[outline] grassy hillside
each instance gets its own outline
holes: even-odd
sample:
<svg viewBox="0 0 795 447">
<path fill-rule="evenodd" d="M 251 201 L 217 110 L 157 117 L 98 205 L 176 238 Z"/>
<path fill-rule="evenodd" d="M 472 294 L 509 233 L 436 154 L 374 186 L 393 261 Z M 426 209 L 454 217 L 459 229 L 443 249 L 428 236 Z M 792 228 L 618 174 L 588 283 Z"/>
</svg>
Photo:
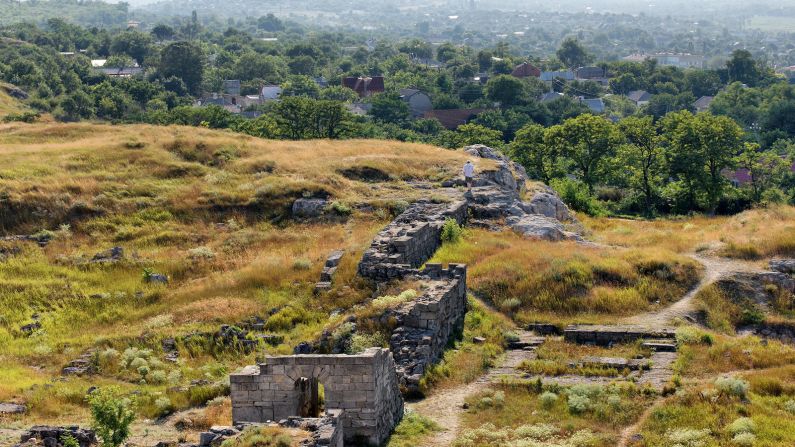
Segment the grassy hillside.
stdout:
<svg viewBox="0 0 795 447">
<path fill-rule="evenodd" d="M 7 92 L 5 88 L 8 84 L 0 82 L 0 119 L 10 114 L 17 114 L 25 112 L 28 109 L 16 99 L 10 96 Z"/>
</svg>

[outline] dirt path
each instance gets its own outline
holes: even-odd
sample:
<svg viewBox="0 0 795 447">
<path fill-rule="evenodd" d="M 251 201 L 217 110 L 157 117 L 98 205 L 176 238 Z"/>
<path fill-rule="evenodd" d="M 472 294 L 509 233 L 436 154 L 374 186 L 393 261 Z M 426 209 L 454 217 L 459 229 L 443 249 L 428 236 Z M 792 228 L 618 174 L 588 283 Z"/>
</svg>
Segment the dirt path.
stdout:
<svg viewBox="0 0 795 447">
<path fill-rule="evenodd" d="M 730 273 L 748 271 L 759 271 L 759 268 L 748 262 L 733 259 L 717 257 L 711 257 L 698 254 L 691 254 L 690 257 L 703 265 L 705 269 L 703 277 L 682 299 L 663 309 L 637 315 L 623 319 L 620 323 L 640 325 L 656 328 L 668 326 L 676 319 L 683 319 L 695 310 L 693 300 L 700 290 L 722 277 Z"/>
<path fill-rule="evenodd" d="M 430 396 L 418 402 L 407 403 L 407 408 L 417 412 L 435 421 L 442 429 L 426 439 L 416 447 L 438 447 L 451 445 L 459 432 L 461 415 L 464 411 L 463 406 L 465 398 L 471 395 L 488 388 L 489 383 L 479 379 L 471 383 L 437 391 Z"/>
</svg>

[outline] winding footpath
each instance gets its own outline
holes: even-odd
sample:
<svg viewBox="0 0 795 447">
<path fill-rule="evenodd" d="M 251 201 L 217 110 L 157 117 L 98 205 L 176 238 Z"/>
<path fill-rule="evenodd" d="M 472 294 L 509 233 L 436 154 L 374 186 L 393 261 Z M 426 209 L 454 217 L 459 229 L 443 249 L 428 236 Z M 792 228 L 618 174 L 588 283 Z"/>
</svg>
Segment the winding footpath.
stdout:
<svg viewBox="0 0 795 447">
<path fill-rule="evenodd" d="M 466 411 L 463 407 L 465 399 L 469 396 L 485 390 L 501 376 L 509 373 L 524 360 L 534 358 L 535 352 L 531 350 L 507 350 L 496 366 L 471 383 L 437 390 L 426 398 L 418 401 L 407 403 L 407 407 L 435 421 L 442 429 L 424 439 L 417 447 L 430 447 L 451 446 L 459 433 L 461 424 L 460 417 Z M 754 272 L 762 270 L 749 262 L 700 254 L 687 255 L 704 266 L 704 273 L 699 282 L 679 300 L 669 306 L 659 310 L 636 315 L 620 320 L 621 324 L 640 325 L 655 329 L 671 326 L 672 322 L 685 319 L 696 311 L 694 298 L 703 289 L 723 277 L 736 272 Z M 646 409 L 634 424 L 623 429 L 619 438 L 618 447 L 627 447 L 636 433 L 654 410 L 665 403 L 667 398 L 660 398 Z M 533 336 L 527 331 L 515 330 L 521 336 Z M 475 297 L 482 305 L 489 307 L 485 300 Z"/>
</svg>

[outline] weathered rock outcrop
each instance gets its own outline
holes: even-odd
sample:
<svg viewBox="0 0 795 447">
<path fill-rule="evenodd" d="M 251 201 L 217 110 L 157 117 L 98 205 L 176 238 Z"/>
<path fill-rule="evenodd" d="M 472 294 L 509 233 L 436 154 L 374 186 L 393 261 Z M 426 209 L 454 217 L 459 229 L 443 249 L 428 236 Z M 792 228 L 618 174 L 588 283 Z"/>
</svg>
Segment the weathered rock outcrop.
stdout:
<svg viewBox="0 0 795 447">
<path fill-rule="evenodd" d="M 60 427 L 56 426 L 33 426 L 21 436 L 21 443 L 14 447 L 24 447 L 40 444 L 46 447 L 62 447 L 64 437 L 68 435 L 74 438 L 78 443 L 80 447 L 87 447 L 97 444 L 97 439 L 94 431 L 87 429 L 82 429 L 77 426 Z"/>
<path fill-rule="evenodd" d="M 769 262 L 770 269 L 776 272 L 784 273 L 786 274 L 795 275 L 795 259 L 774 259 Z"/>
<path fill-rule="evenodd" d="M 527 237 L 546 240 L 557 241 L 568 239 L 581 240 L 581 235 L 566 230 L 563 223 L 577 223 L 567 206 L 560 199 L 550 187 L 537 193 L 528 201 L 521 200 L 527 179 L 526 171 L 519 165 L 493 149 L 480 145 L 465 147 L 466 152 L 471 155 L 496 160 L 498 164 L 497 169 L 484 171 L 478 174 L 474 187 L 466 195 L 473 217 L 481 219 L 492 219 L 505 218 L 505 224 L 517 232 Z"/>
<path fill-rule="evenodd" d="M 787 274 L 778 272 L 737 272 L 720 279 L 715 283 L 719 288 L 729 299 L 738 304 L 751 303 L 756 305 L 763 309 L 767 309 L 775 296 L 780 293 L 795 294 L 795 278 Z"/>
</svg>

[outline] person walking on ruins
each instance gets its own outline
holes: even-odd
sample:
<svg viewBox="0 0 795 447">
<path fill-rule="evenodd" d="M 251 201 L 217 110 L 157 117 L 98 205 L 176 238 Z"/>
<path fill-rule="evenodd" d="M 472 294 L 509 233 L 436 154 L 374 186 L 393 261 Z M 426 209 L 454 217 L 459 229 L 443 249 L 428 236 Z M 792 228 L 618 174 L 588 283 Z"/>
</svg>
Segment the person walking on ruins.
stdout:
<svg viewBox="0 0 795 447">
<path fill-rule="evenodd" d="M 471 191 L 475 169 L 475 168 L 470 159 L 463 165 L 463 174 L 465 179 L 465 183 L 469 191 Z"/>
</svg>

